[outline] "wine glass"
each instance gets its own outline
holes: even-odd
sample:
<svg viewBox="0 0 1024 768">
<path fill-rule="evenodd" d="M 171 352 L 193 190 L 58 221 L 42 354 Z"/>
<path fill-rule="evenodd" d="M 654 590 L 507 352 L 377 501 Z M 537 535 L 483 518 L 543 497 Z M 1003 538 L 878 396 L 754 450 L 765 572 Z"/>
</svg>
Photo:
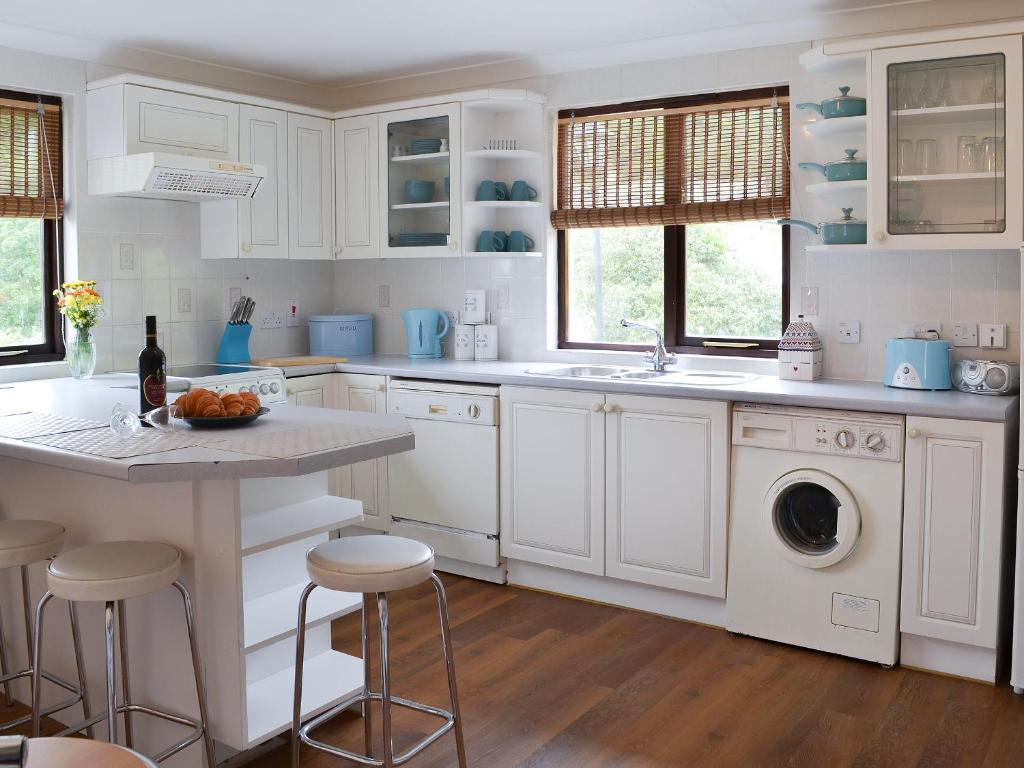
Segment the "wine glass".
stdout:
<svg viewBox="0 0 1024 768">
<path fill-rule="evenodd" d="M 113 408 L 110 420 L 110 428 L 113 433 L 121 437 L 132 437 L 141 433 L 144 424 L 159 430 L 169 432 L 178 431 L 185 428 L 186 424 L 183 420 L 183 410 L 177 403 L 171 403 L 149 411 L 140 417 L 132 408 L 119 402 Z"/>
</svg>

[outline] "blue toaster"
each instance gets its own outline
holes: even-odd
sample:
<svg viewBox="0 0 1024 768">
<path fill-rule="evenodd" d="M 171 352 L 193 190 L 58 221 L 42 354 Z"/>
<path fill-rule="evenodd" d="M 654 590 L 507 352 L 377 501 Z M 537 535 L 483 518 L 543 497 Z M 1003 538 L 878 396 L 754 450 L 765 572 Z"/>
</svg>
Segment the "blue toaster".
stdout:
<svg viewBox="0 0 1024 768">
<path fill-rule="evenodd" d="M 951 365 L 951 346 L 949 341 L 906 338 L 898 338 L 886 340 L 886 363 L 885 384 L 892 387 L 927 390 L 948 390 L 952 388 L 950 373 Z"/>
</svg>

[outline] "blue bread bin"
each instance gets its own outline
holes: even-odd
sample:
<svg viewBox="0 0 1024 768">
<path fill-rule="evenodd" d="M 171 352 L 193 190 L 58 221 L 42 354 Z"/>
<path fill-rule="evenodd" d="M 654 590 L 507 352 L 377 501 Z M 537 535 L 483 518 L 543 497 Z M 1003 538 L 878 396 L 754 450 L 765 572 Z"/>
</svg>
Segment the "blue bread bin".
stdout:
<svg viewBox="0 0 1024 768">
<path fill-rule="evenodd" d="M 373 316 L 369 314 L 336 314 L 332 315 L 314 315 L 309 317 L 310 355 L 339 356 L 357 356 L 373 354 Z"/>
</svg>

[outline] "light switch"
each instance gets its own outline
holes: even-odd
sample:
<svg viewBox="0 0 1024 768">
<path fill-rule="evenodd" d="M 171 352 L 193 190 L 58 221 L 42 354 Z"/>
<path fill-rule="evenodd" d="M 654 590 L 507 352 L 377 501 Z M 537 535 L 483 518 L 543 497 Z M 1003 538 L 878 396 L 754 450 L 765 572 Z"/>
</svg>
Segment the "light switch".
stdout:
<svg viewBox="0 0 1024 768">
<path fill-rule="evenodd" d="M 860 336 L 861 328 L 859 319 L 851 321 L 840 321 L 838 326 L 839 330 L 839 342 L 846 344 L 856 344 L 860 343 Z"/>
<path fill-rule="evenodd" d="M 1007 345 L 1007 326 L 1004 324 L 982 324 L 979 329 L 980 343 L 980 347 L 985 348 L 1004 349 Z"/>
<path fill-rule="evenodd" d="M 290 300 L 287 302 L 286 325 L 289 327 L 298 327 L 300 322 L 298 302 L 294 300 Z"/>
</svg>

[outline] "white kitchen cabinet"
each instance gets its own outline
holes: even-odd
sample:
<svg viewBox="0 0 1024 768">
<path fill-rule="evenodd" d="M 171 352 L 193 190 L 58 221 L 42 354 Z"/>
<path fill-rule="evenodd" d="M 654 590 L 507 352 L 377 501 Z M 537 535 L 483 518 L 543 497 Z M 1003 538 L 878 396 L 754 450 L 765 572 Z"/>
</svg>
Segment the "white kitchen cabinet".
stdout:
<svg viewBox="0 0 1024 768">
<path fill-rule="evenodd" d="M 333 374 L 322 374 L 322 375 L 299 377 L 286 380 L 286 389 L 288 402 L 293 405 L 312 407 L 331 408 L 335 407 Z"/>
<path fill-rule="evenodd" d="M 289 113 L 287 118 L 288 138 L 288 182 L 287 186 L 288 214 L 289 259 L 332 259 L 334 255 L 333 236 L 333 126 L 329 119 Z"/>
<path fill-rule="evenodd" d="M 607 394 L 604 409 L 606 413 L 606 575 L 657 586 L 720 597 L 725 597 L 728 499 L 729 407 L 727 402 Z"/>
<path fill-rule="evenodd" d="M 364 520 L 362 526 L 387 532 L 390 523 L 387 500 L 387 476 L 388 460 L 383 458 L 363 462 L 339 468 L 332 473 L 336 486 L 333 491 L 336 495 L 359 500 L 363 503 Z M 386 413 L 387 389 L 385 376 L 358 374 L 332 374 L 335 381 L 333 407 L 337 409 L 380 414 Z"/>
<path fill-rule="evenodd" d="M 908 417 L 905 468 L 903 562 L 900 629 L 904 633 L 988 648 L 996 648 L 1000 600 L 1000 579 L 1004 517 L 1004 467 L 1007 435 L 1004 424 L 930 418 Z"/>
<path fill-rule="evenodd" d="M 462 250 L 458 241 L 461 228 L 461 144 L 460 104 L 452 103 L 380 113 L 378 131 L 380 231 L 379 255 L 383 258 L 462 256 Z M 407 182 L 426 182 L 432 185 L 433 193 L 411 199 L 407 186 Z M 413 155 L 414 143 L 420 139 L 438 142 L 439 150 Z"/>
<path fill-rule="evenodd" d="M 1022 100 L 1022 37 L 1014 35 L 873 50 L 870 55 L 868 231 L 873 247 L 888 249 L 987 249 L 1019 247 L 1024 231 Z M 977 148 L 961 151 L 961 145 L 973 145 Z"/>
<path fill-rule="evenodd" d="M 239 258 L 261 258 L 284 259 L 289 257 L 288 218 L 288 115 L 284 111 L 241 104 L 240 114 L 239 161 L 263 165 L 268 172 L 252 200 L 220 200 L 203 202 L 200 206 L 201 256 L 208 259 Z"/>
<path fill-rule="evenodd" d="M 605 395 L 595 393 L 502 386 L 501 391 L 500 479 L 501 535 L 501 554 L 505 557 L 597 575 L 604 574 L 604 481 Z"/>
<path fill-rule="evenodd" d="M 154 152 L 189 155 L 232 161 L 238 161 L 239 141 L 239 106 L 235 103 L 172 91 L 123 83 L 113 83 L 88 91 L 86 115 L 87 125 L 87 154 L 89 160 L 135 153 Z"/>
<path fill-rule="evenodd" d="M 379 200 L 378 115 L 372 114 L 336 120 L 334 124 L 335 152 L 335 193 L 336 257 L 342 259 L 377 258 L 379 254 Z"/>
</svg>

